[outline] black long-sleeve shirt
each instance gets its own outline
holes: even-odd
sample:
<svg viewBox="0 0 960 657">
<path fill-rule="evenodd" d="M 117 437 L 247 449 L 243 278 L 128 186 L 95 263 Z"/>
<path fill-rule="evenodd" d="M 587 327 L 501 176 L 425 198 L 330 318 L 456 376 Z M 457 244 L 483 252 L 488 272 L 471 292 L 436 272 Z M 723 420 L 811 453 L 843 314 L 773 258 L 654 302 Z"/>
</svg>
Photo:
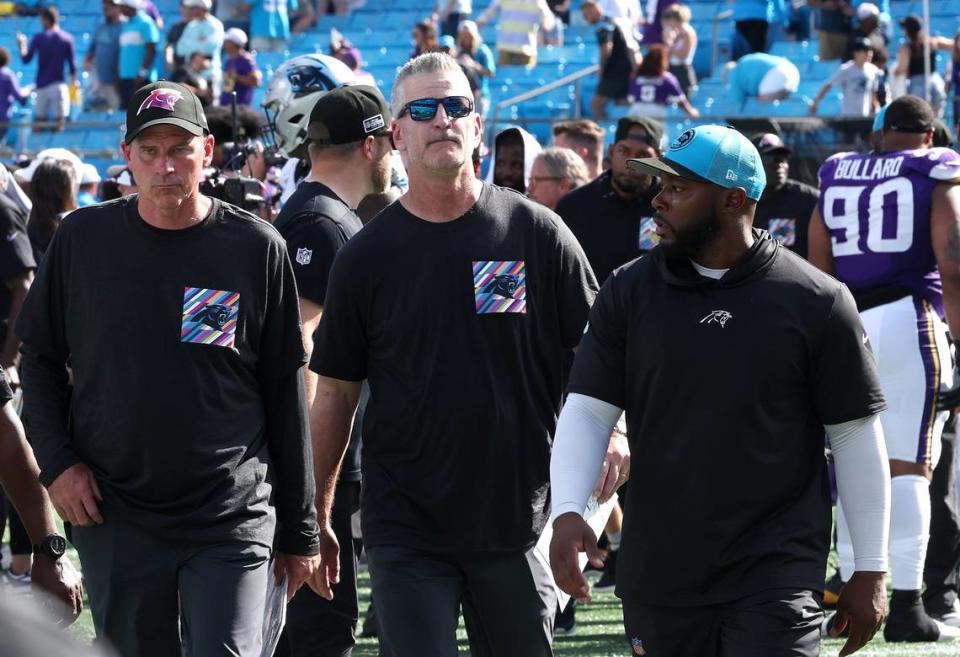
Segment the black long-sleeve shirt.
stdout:
<svg viewBox="0 0 960 657">
<path fill-rule="evenodd" d="M 92 468 L 104 497 L 104 517 L 116 512 L 169 538 L 198 543 L 244 540 L 265 544 L 293 554 L 314 554 L 318 548 L 310 442 L 300 369 L 304 363 L 296 288 L 282 239 L 271 226 L 233 207 L 216 201 L 209 217 L 192 228 L 173 231 L 155 229 L 138 217 L 136 196 L 76 211 L 64 220 L 47 253 L 16 327 L 24 345 L 25 415 L 41 468 L 41 480 L 48 485 L 69 466 L 80 461 Z M 69 363 L 75 381 L 71 396 L 65 367 Z"/>
</svg>

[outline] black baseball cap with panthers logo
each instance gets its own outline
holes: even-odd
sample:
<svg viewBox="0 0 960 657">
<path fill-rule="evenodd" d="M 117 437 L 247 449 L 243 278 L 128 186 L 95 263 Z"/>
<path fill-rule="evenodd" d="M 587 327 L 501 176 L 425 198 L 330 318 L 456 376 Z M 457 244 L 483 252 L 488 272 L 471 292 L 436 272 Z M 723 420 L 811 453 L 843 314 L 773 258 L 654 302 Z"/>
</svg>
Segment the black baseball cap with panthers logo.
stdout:
<svg viewBox="0 0 960 657">
<path fill-rule="evenodd" d="M 125 143 L 129 144 L 145 129 L 155 125 L 166 124 L 177 126 L 196 136 L 201 136 L 209 132 L 206 118 L 201 104 L 196 95 L 183 85 L 166 81 L 160 81 L 140 88 L 134 95 L 127 108 L 126 122 Z"/>
</svg>

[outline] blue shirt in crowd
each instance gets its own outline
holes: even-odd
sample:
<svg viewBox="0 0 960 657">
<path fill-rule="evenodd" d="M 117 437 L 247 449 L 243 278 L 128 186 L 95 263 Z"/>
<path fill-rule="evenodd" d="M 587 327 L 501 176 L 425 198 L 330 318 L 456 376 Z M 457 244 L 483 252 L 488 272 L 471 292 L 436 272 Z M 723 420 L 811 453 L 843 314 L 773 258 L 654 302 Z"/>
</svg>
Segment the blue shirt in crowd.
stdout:
<svg viewBox="0 0 960 657">
<path fill-rule="evenodd" d="M 771 23 L 775 23 L 786 15 L 786 8 L 783 0 L 736 0 L 733 9 L 733 21 L 752 20 L 764 20 Z"/>
<path fill-rule="evenodd" d="M 758 95 L 758 91 L 762 80 L 769 71 L 779 66 L 783 58 L 765 53 L 751 53 L 740 58 L 735 66 L 731 71 L 728 78 L 729 90 L 732 99 L 736 101 L 743 101 L 746 97 Z"/>
<path fill-rule="evenodd" d="M 90 49 L 93 59 L 97 80 L 102 84 L 114 84 L 119 78 L 118 74 L 120 41 L 120 35 L 124 22 L 119 20 L 114 22 L 105 22 L 98 25 L 91 41 Z"/>
<path fill-rule="evenodd" d="M 250 14 L 250 38 L 258 37 L 282 39 L 288 39 L 290 35 L 289 11 L 297 8 L 297 0 L 261 0 L 253 4 Z"/>
<path fill-rule="evenodd" d="M 118 70 L 120 79 L 134 79 L 139 77 L 139 72 L 143 66 L 143 62 L 146 51 L 146 43 L 158 44 L 160 40 L 159 30 L 153 20 L 142 10 L 122 24 L 119 43 L 119 66 Z M 148 72 L 147 78 L 152 81 L 156 80 L 156 73 L 155 68 L 151 62 Z"/>
</svg>

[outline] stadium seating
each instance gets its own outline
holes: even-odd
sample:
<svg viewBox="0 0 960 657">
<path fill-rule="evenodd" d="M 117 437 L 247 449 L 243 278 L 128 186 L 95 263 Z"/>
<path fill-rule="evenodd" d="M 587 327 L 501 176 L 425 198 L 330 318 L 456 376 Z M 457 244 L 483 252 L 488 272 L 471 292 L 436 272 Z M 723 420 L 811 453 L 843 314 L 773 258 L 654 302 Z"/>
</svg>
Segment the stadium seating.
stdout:
<svg viewBox="0 0 960 657">
<path fill-rule="evenodd" d="M 837 67 L 839 62 L 820 62 L 816 38 L 801 42 L 778 40 L 771 45 L 771 52 L 796 62 L 802 73 L 801 89 L 791 98 L 775 104 L 731 101 L 713 64 L 723 65 L 728 56 L 733 27 L 725 0 L 695 0 L 689 3 L 700 41 L 694 63 L 701 81 L 691 98 L 706 120 L 725 120 L 740 117 L 807 118 L 809 102 Z M 258 62 L 267 80 L 284 60 L 297 54 L 326 50 L 331 28 L 336 28 L 355 44 L 364 55 L 365 67 L 388 96 L 397 68 L 409 57 L 411 26 L 431 14 L 435 0 L 367 0 L 366 5 L 347 16 L 324 16 L 312 30 L 292 38 L 285 52 L 258 53 Z M 586 25 L 575 11 L 573 24 L 565 32 L 565 45 L 541 47 L 536 68 L 502 67 L 491 85 L 493 105 L 595 64 L 598 51 L 592 26 Z M 122 115 L 85 112 L 74 114 L 65 132 L 32 134 L 26 129 L 12 131 L 7 140 L 18 150 L 33 151 L 53 145 L 65 145 L 89 157 L 118 156 L 117 143 Z M 523 125 L 539 137 L 548 138 L 550 122 L 589 113 L 589 101 L 596 88 L 596 76 L 590 75 L 575 83 L 556 89 L 519 104 L 502 107 L 496 121 Z M 59 0 L 64 28 L 75 36 L 79 64 L 101 17 L 101 5 L 85 0 Z M 931 3 L 931 34 L 955 35 L 960 14 L 960 0 L 936 0 Z M 38 18 L 10 17 L 0 19 L 0 44 L 16 53 L 15 33 L 35 34 L 40 26 Z M 892 0 L 891 5 L 894 19 L 923 10 L 920 0 Z M 169 27 L 178 20 L 178 0 L 154 0 Z M 841 98 L 833 92 L 820 103 L 818 117 L 838 116 Z M 23 66 L 15 55 L 13 67 L 23 84 L 32 83 L 36 73 L 36 62 Z M 667 123 L 671 134 L 692 123 L 677 110 L 671 110 Z M 496 26 L 487 24 L 481 31 L 488 45 L 495 47 Z M 903 35 L 895 19 L 893 27 L 892 55 Z M 474 17 L 479 16 L 491 0 L 474 1 Z M 262 102 L 266 84 L 255 94 L 254 104 Z M 937 65 L 942 72 L 948 56 L 942 52 Z M 613 113 L 614 117 L 626 111 L 618 107 Z"/>
</svg>

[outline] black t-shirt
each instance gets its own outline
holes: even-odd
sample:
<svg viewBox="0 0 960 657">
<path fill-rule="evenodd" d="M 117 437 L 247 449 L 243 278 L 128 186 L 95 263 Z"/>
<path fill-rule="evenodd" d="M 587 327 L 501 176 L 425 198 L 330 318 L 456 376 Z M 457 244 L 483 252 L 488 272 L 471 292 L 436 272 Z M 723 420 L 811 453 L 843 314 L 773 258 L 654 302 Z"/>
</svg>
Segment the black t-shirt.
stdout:
<svg viewBox="0 0 960 657">
<path fill-rule="evenodd" d="M 440 553 L 483 553 L 525 550 L 534 544 L 548 517 L 550 448 L 561 399 L 562 355 L 578 344 L 597 285 L 577 241 L 554 214 L 511 190 L 485 184 L 477 204 L 461 217 L 443 224 L 416 218 L 396 201 L 340 250 L 331 273 L 331 280 L 310 366 L 318 374 L 349 381 L 369 380 L 370 397 L 364 418 L 362 516 L 365 545 L 400 545 Z"/>
<path fill-rule="evenodd" d="M 875 415 L 885 407 L 876 369 L 851 293 L 844 286 L 788 251 L 760 231 L 754 231 L 758 241 L 742 261 L 717 282 L 699 277 L 687 259 L 666 259 L 662 248 L 614 272 L 601 289 L 574 363 L 569 390 L 625 408 L 632 464 L 618 572 L 617 595 L 640 603 L 673 606 L 706 605 L 728 601 L 763 589 L 791 587 L 822 591 L 831 527 L 830 497 L 824 452 L 824 426 Z"/>
<path fill-rule="evenodd" d="M 808 253 L 808 228 L 811 215 L 818 202 L 819 193 L 816 188 L 798 181 L 788 179 L 782 188 L 761 198 L 757 205 L 753 227 L 768 231 L 773 238 L 805 259 Z"/>
<path fill-rule="evenodd" d="M 203 222 L 184 230 L 161 230 L 148 225 L 138 215 L 136 195 L 77 210 L 66 217 L 53 239 L 17 323 L 17 332 L 31 352 L 56 364 L 70 361 L 74 379 L 68 448 L 95 473 L 108 510 L 170 538 L 202 542 L 235 539 L 273 545 L 277 513 L 269 504 L 274 487 L 272 463 L 287 456 L 276 452 L 280 439 L 268 440 L 262 388 L 294 374 L 305 361 L 292 271 L 281 236 L 268 224 L 235 207 L 214 200 L 211 213 Z M 58 435 L 52 429 L 34 437 L 42 470 L 55 459 Z M 312 482 L 283 481 L 284 490 L 299 487 L 312 491 Z"/>
<path fill-rule="evenodd" d="M 602 80 L 626 80 L 633 70 L 635 62 L 632 50 L 628 46 L 621 28 L 611 18 L 605 17 L 597 24 L 596 31 L 597 41 L 602 46 L 608 43 L 612 43 L 612 49 L 608 59 L 603 68 L 602 75 Z"/>
<path fill-rule="evenodd" d="M 7 320 L 10 311 L 11 295 L 5 283 L 14 277 L 36 268 L 32 247 L 26 231 L 26 220 L 20 209 L 4 195 L 0 194 L 0 252 L 0 342 L 6 339 L 8 329 Z"/>
<path fill-rule="evenodd" d="M 299 296 L 322 306 L 327 292 L 330 270 L 337 252 L 364 226 L 356 214 L 327 186 L 319 182 L 309 182 L 303 181 L 284 205 L 274 224 L 285 240 L 291 257 Z M 354 429 L 341 468 L 340 481 L 360 481 L 360 421 L 355 420 Z M 358 409 L 358 417 L 362 418 L 362 409 Z"/>
<path fill-rule="evenodd" d="M 632 201 L 625 200 L 613 190 L 610 171 L 606 171 L 593 181 L 563 196 L 557 206 L 556 210 L 580 243 L 590 263 L 597 280 L 602 283 L 614 269 L 642 255 L 656 246 L 655 235 L 656 227 L 652 218 L 654 211 L 650 203 L 657 191 L 655 187 L 646 194 Z"/>
</svg>

